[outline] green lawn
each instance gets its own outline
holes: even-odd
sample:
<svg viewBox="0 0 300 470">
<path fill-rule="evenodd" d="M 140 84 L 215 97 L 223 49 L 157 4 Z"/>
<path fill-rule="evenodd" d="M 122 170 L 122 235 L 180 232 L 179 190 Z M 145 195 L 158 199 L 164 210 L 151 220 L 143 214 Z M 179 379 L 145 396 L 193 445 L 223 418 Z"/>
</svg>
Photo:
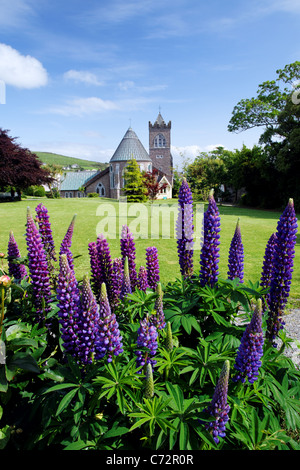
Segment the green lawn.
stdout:
<svg viewBox="0 0 300 470">
<path fill-rule="evenodd" d="M 84 273 L 89 272 L 88 242 L 96 240 L 98 223 L 103 224 L 104 220 L 111 226 L 119 227 L 119 203 L 108 199 L 102 200 L 91 198 L 81 199 L 61 199 L 57 200 L 45 199 L 36 200 L 28 199 L 20 202 L 0 204 L 0 250 L 6 253 L 9 231 L 13 231 L 22 254 L 26 254 L 25 226 L 27 205 L 31 208 L 33 214 L 35 214 L 35 208 L 41 201 L 48 208 L 57 251 L 74 214 L 77 214 L 74 232 L 72 249 L 74 256 L 81 255 L 75 262 L 75 268 L 78 279 L 82 277 Z M 224 206 L 219 206 L 221 218 L 220 277 L 227 277 L 227 259 L 230 242 L 233 235 L 237 219 L 239 216 L 245 255 L 245 278 L 254 281 L 259 279 L 261 271 L 265 247 L 270 236 L 276 229 L 280 213 L 276 212 Z M 179 271 L 176 242 L 172 235 L 172 238 L 146 239 L 136 239 L 137 261 L 137 266 L 145 265 L 145 248 L 153 245 L 158 248 L 162 282 L 167 282 L 179 276 Z M 299 240 L 296 249 L 293 278 L 290 299 L 300 299 L 300 291 Z M 149 221 L 148 214 L 144 215 L 137 214 L 127 218 L 128 226 L 133 228 L 137 221 L 141 222 L 140 227 L 145 233 L 151 228 Z M 117 231 L 115 239 L 109 239 L 112 257 L 120 256 L 120 245 Z M 194 251 L 194 269 L 199 270 L 200 249 Z M 168 205 L 175 204 L 176 200 L 163 202 Z M 108 214 L 103 213 L 103 209 L 108 209 Z M 200 247 L 198 242 L 194 248 Z M 155 201 L 154 207 L 159 202 Z M 99 210 L 104 216 L 99 215 Z M 149 205 L 147 210 L 151 210 Z"/>
</svg>

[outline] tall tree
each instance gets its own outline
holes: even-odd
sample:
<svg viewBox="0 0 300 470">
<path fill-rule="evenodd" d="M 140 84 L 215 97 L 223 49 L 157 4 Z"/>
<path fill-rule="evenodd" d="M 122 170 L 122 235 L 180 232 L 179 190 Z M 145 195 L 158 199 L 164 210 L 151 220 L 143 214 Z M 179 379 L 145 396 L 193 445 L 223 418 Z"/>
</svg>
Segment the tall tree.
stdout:
<svg viewBox="0 0 300 470">
<path fill-rule="evenodd" d="M 15 142 L 16 138 L 10 137 L 7 130 L 0 129 L 0 188 L 4 189 L 5 188 L 10 187 L 12 196 L 13 197 L 16 190 L 19 198 L 21 197 L 21 191 L 29 186 L 34 185 L 51 184 L 52 178 L 48 171 L 42 168 L 42 164 L 36 155 L 32 153 L 27 149 L 22 147 Z"/>
<path fill-rule="evenodd" d="M 263 127 L 264 131 L 260 139 L 261 144 L 270 141 L 270 137 L 273 137 L 279 125 L 279 116 L 285 108 L 288 101 L 292 101 L 295 90 L 293 86 L 295 82 L 300 81 L 300 61 L 295 62 L 287 65 L 282 69 L 276 71 L 277 76 L 276 80 L 266 81 L 259 85 L 256 96 L 249 99 L 241 99 L 234 108 L 232 114 L 228 127 L 229 132 L 234 132 L 238 133 L 256 127 Z"/>
<path fill-rule="evenodd" d="M 123 190 L 124 194 L 127 198 L 127 202 L 145 202 L 147 199 L 146 193 L 147 191 L 143 183 L 143 176 L 136 160 L 132 158 L 127 164 L 125 168 L 124 175 L 124 186 Z"/>
</svg>

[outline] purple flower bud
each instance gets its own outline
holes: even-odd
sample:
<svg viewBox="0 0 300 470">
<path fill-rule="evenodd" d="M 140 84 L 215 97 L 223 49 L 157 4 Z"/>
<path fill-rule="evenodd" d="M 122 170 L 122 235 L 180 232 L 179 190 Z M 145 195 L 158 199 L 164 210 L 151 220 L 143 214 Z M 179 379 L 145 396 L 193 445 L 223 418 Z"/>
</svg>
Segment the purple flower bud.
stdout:
<svg viewBox="0 0 300 470">
<path fill-rule="evenodd" d="M 27 213 L 26 238 L 28 253 L 28 264 L 32 287 L 33 295 L 33 300 L 36 310 L 38 322 L 45 319 L 45 314 L 51 310 L 49 304 L 51 299 L 50 278 L 46 256 L 46 254 L 42 242 L 41 237 L 30 212 L 30 208 L 28 206 Z"/>
<path fill-rule="evenodd" d="M 227 403 L 228 385 L 229 376 L 230 370 L 230 364 L 228 360 L 226 360 L 221 371 L 218 382 L 215 389 L 211 404 L 209 406 L 205 411 L 215 418 L 215 420 L 205 425 L 206 429 L 210 431 L 212 435 L 214 440 L 217 444 L 220 442 L 219 437 L 225 437 L 225 428 L 226 424 L 229 419 L 229 415 L 230 407 Z"/>
<path fill-rule="evenodd" d="M 228 265 L 228 279 L 233 280 L 237 277 L 241 283 L 243 283 L 243 279 L 244 255 L 244 251 L 241 234 L 240 224 L 238 219 L 236 227 L 231 243 L 229 252 Z"/>
<path fill-rule="evenodd" d="M 283 327 L 282 314 L 287 302 L 289 295 L 293 269 L 293 265 L 295 253 L 295 247 L 297 236 L 297 220 L 295 212 L 293 199 L 290 199 L 278 222 L 276 235 L 277 239 L 275 247 L 273 263 L 273 271 L 270 285 L 269 312 L 267 322 L 267 331 L 266 336 L 269 341 L 274 340 L 278 334 L 279 330 Z"/>
<path fill-rule="evenodd" d="M 76 218 L 76 214 L 75 214 L 70 224 L 63 240 L 61 244 L 60 251 L 60 255 L 65 254 L 67 255 L 69 266 L 72 269 L 74 269 L 73 257 L 70 247 L 71 249 L 75 220 Z"/>
<path fill-rule="evenodd" d="M 150 247 L 146 248 L 146 260 L 147 276 L 149 288 L 155 290 L 157 286 L 158 282 L 160 282 L 159 267 L 158 255 L 158 251 L 156 247 L 152 246 L 154 247 Z"/>
<path fill-rule="evenodd" d="M 202 286 L 208 285 L 213 288 L 218 279 L 219 250 L 220 226 L 220 218 L 218 209 L 213 195 L 213 191 L 210 192 L 208 207 L 204 214 L 203 241 L 200 258 L 200 281 Z"/>
<path fill-rule="evenodd" d="M 136 361 L 137 367 L 141 367 L 149 363 L 153 366 L 158 362 L 150 357 L 155 356 L 158 345 L 157 341 L 158 335 L 156 327 L 150 323 L 148 316 L 147 316 L 142 320 L 140 322 L 140 326 L 138 330 L 137 343 L 137 347 L 147 348 L 147 350 L 138 350 L 134 352 L 137 357 Z"/>
<path fill-rule="evenodd" d="M 102 359 L 106 354 L 107 358 L 107 362 L 111 362 L 114 356 L 116 356 L 123 352 L 122 337 L 119 330 L 119 326 L 114 313 L 111 312 L 111 310 L 107 294 L 105 282 L 101 285 L 100 306 L 100 313 L 98 333 L 97 339 L 95 347 L 95 359 Z"/>
<path fill-rule="evenodd" d="M 179 191 L 178 202 L 178 216 L 176 225 L 177 239 L 177 248 L 179 259 L 180 270 L 182 275 L 185 279 L 191 277 L 193 273 L 193 245 L 194 247 L 193 234 L 194 227 L 193 224 L 193 206 L 192 193 L 185 178 L 184 177 Z"/>
<path fill-rule="evenodd" d="M 130 280 L 131 286 L 133 290 L 137 284 L 137 278 L 135 258 L 136 258 L 136 252 L 133 234 L 132 234 L 127 226 L 123 224 L 121 234 L 120 245 L 123 264 L 124 266 L 125 259 L 127 256 L 128 260 Z"/>
<path fill-rule="evenodd" d="M 27 271 L 25 265 L 21 264 L 16 264 L 12 262 L 12 259 L 8 259 L 8 265 L 9 275 L 15 279 L 16 280 L 20 280 L 26 277 L 27 275 Z M 16 259 L 21 257 L 20 252 L 12 231 L 10 231 L 8 246 L 8 257 Z"/>
<path fill-rule="evenodd" d="M 262 301 L 259 299 L 255 308 L 250 322 L 247 326 L 242 337 L 236 360 L 234 367 L 238 372 L 233 381 L 241 380 L 243 383 L 248 378 L 249 383 L 253 383 L 258 378 L 258 371 L 261 365 L 261 359 L 263 355 L 263 346 L 264 342 L 262 326 Z"/>
<path fill-rule="evenodd" d="M 140 266 L 140 268 L 138 274 L 138 278 L 137 285 L 138 289 L 142 290 L 142 291 L 146 292 L 147 288 L 149 288 L 147 274 L 147 270 L 144 266 Z"/>
</svg>

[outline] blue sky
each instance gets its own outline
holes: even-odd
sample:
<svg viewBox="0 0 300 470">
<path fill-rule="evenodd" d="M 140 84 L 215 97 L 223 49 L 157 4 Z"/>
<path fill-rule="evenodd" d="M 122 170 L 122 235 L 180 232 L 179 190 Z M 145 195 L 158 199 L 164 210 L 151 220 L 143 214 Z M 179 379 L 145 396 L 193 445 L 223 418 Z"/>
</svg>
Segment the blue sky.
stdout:
<svg viewBox="0 0 300 470">
<path fill-rule="evenodd" d="M 220 145 L 232 150 L 245 144 L 250 147 L 257 143 L 261 129 L 232 134 L 226 130 L 233 108 L 240 99 L 254 97 L 259 83 L 276 78 L 276 70 L 300 58 L 300 0 L 294 0 L 161 0 L 85 0 L 0 0 L 0 83 L 5 85 L 5 104 L 0 104 L 0 127 L 9 130 L 11 136 L 17 137 L 20 144 L 34 151 L 47 151 L 104 162 L 109 160 L 130 125 L 148 150 L 148 122 L 156 119 L 159 109 L 166 122 L 172 120 L 172 150 L 176 164 L 182 164 L 182 155 L 193 160 L 198 153 Z"/>
</svg>

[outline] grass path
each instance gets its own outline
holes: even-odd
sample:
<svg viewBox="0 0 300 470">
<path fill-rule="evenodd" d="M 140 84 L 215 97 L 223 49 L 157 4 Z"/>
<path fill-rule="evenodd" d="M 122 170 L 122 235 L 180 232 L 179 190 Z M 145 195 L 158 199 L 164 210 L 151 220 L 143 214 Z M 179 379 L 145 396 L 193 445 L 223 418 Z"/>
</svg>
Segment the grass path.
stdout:
<svg viewBox="0 0 300 470">
<path fill-rule="evenodd" d="M 74 232 L 72 249 L 74 256 L 81 255 L 75 262 L 75 268 L 78 279 L 82 278 L 83 274 L 90 271 L 88 251 L 88 243 L 96 240 L 98 223 L 103 223 L 103 217 L 96 214 L 104 208 L 103 204 L 108 204 L 108 213 L 105 217 L 109 224 L 115 223 L 119 224 L 118 203 L 112 200 L 102 200 L 91 198 L 81 199 L 61 199 L 57 200 L 45 199 L 36 200 L 28 199 L 20 202 L 0 204 L 0 251 L 7 252 L 7 247 L 9 231 L 13 231 L 22 255 L 26 254 L 25 226 L 27 205 L 31 208 L 32 214 L 35 215 L 35 207 L 41 202 L 48 208 L 57 252 L 71 220 L 74 214 L 77 214 Z M 245 255 L 244 269 L 245 275 L 245 280 L 249 279 L 254 282 L 260 278 L 265 246 L 270 236 L 276 229 L 278 220 L 281 214 L 277 212 L 225 206 L 219 206 L 221 220 L 220 277 L 227 277 L 227 263 L 228 251 L 238 217 L 239 216 Z M 137 266 L 145 265 L 145 248 L 149 246 L 156 246 L 158 249 L 162 282 L 167 282 L 179 276 L 179 271 L 176 242 L 175 238 L 161 239 L 136 239 Z M 290 299 L 300 299 L 300 250 L 298 237 Z M 112 258 L 120 255 L 119 239 L 109 239 Z M 199 270 L 200 249 L 194 251 L 194 261 L 195 271 Z M 146 230 L 148 221 L 147 216 L 143 218 L 138 215 L 142 229 Z M 128 225 L 134 224 L 137 219 L 131 216 L 128 220 Z M 173 200 L 164 203 L 173 204 L 177 202 Z"/>
</svg>

